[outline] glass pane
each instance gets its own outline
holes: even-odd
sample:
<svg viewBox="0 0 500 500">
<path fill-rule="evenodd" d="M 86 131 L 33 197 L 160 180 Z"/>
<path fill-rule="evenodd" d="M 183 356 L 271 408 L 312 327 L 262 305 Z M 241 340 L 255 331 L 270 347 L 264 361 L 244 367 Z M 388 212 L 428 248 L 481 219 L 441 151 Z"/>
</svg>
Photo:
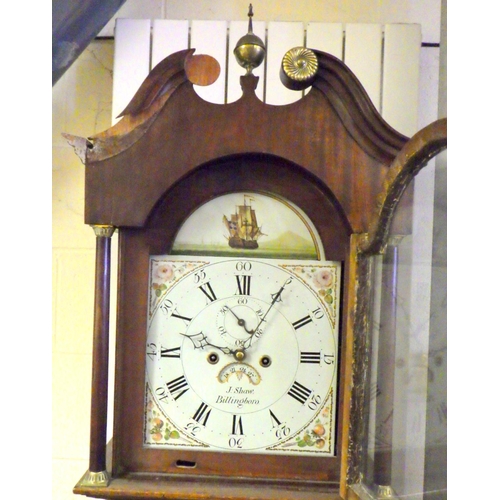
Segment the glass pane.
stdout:
<svg viewBox="0 0 500 500">
<path fill-rule="evenodd" d="M 374 498 L 387 498 L 391 495 L 407 499 L 446 499 L 446 456 L 447 422 L 446 377 L 447 357 L 446 318 L 446 153 L 442 153 L 418 174 L 397 207 L 387 248 L 383 254 L 372 258 L 372 279 L 371 346 L 367 406 L 367 458 L 364 468 L 364 479 Z"/>
</svg>

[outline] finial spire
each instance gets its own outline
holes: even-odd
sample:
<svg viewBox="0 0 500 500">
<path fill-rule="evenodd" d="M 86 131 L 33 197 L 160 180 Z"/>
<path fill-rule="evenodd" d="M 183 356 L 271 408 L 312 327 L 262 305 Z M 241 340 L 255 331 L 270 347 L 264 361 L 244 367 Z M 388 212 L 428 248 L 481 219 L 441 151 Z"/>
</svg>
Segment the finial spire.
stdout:
<svg viewBox="0 0 500 500">
<path fill-rule="evenodd" d="M 249 22 L 248 33 L 251 34 L 253 33 L 253 29 L 252 18 L 254 14 L 253 13 L 253 8 L 252 4 L 249 4 L 249 13 L 248 11 Z"/>
<path fill-rule="evenodd" d="M 248 33 L 239 39 L 233 52 L 239 64 L 247 70 L 247 74 L 251 74 L 253 69 L 259 66 L 265 58 L 265 47 L 263 41 L 253 33 L 253 25 L 252 21 L 253 15 L 253 7 L 250 3 L 248 14 L 249 19 L 248 28 Z"/>
</svg>

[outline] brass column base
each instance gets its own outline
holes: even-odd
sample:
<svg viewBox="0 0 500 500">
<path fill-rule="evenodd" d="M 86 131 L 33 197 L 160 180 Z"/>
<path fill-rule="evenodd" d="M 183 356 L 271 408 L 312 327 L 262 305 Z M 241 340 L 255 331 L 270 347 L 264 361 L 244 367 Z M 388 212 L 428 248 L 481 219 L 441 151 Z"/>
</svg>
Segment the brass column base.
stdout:
<svg viewBox="0 0 500 500">
<path fill-rule="evenodd" d="M 87 471 L 84 475 L 80 480 L 77 486 L 86 487 L 107 487 L 110 482 L 110 477 L 107 471 L 93 472 Z"/>
<path fill-rule="evenodd" d="M 399 498 L 391 486 L 378 485 L 374 485 L 369 489 L 361 480 L 361 482 L 350 486 L 350 493 L 353 493 L 355 495 L 348 496 L 348 499 L 365 500 L 398 500 Z"/>
<path fill-rule="evenodd" d="M 392 487 L 390 486 L 386 486 L 378 485 L 377 490 L 377 499 L 394 499 L 398 498 L 395 493 Z"/>
</svg>

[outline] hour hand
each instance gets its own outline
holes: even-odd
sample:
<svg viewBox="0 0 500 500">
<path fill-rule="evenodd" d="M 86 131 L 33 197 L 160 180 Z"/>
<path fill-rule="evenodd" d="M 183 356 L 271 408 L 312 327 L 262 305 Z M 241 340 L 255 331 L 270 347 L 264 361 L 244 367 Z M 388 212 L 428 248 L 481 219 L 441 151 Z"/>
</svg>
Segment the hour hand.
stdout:
<svg viewBox="0 0 500 500">
<path fill-rule="evenodd" d="M 219 350 L 225 354 L 232 355 L 239 363 L 245 359 L 246 355 L 245 351 L 247 347 L 242 347 L 234 350 L 229 348 L 225 346 L 220 346 L 210 343 L 207 338 L 202 332 L 192 335 L 180 334 L 191 340 L 193 344 L 195 349 L 203 349 L 206 345 Z"/>
<path fill-rule="evenodd" d="M 207 346 L 212 347 L 221 351 L 225 354 L 233 355 L 237 352 L 225 346 L 218 346 L 213 344 L 209 342 L 207 336 L 202 332 L 200 332 L 192 335 L 181 334 L 181 335 L 190 339 L 193 344 L 195 349 L 202 349 Z"/>
</svg>

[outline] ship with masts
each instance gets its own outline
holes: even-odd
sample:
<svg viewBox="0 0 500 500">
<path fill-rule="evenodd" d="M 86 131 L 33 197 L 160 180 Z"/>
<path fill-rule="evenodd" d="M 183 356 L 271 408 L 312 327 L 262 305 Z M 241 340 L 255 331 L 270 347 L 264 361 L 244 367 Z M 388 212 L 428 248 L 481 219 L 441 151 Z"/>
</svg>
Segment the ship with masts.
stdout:
<svg viewBox="0 0 500 500">
<path fill-rule="evenodd" d="M 244 194 L 243 201 L 243 205 L 237 205 L 234 212 L 229 217 L 223 216 L 223 222 L 229 233 L 227 237 L 229 246 L 238 249 L 254 249 L 258 248 L 258 240 L 260 236 L 264 235 L 258 225 L 255 211 L 251 205 L 252 198 Z"/>
</svg>

